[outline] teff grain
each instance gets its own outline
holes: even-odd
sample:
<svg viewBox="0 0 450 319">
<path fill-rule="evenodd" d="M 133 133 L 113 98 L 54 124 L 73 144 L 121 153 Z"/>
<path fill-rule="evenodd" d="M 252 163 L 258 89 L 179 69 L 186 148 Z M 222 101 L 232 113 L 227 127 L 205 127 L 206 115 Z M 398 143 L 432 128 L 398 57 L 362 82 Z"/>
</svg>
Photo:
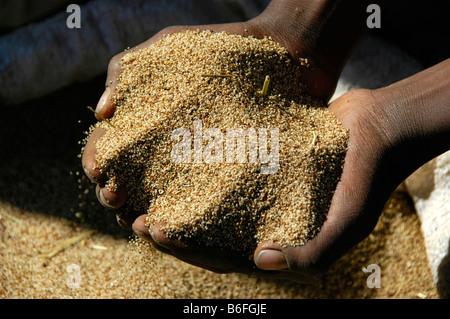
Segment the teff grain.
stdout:
<svg viewBox="0 0 450 319">
<path fill-rule="evenodd" d="M 231 250 L 250 256 L 258 243 L 265 241 L 275 241 L 285 245 L 302 245 L 315 236 L 324 222 L 334 190 L 340 177 L 347 146 L 348 132 L 321 101 L 307 96 L 300 67 L 291 62 L 287 50 L 269 38 L 259 39 L 206 31 L 186 31 L 165 36 L 158 42 L 145 49 L 129 53 L 121 59 L 122 68 L 113 100 L 116 106 L 115 114 L 110 120 L 115 129 L 103 121 L 96 124 L 107 131 L 97 145 L 96 166 L 109 177 L 108 185 L 112 190 L 119 185 L 127 189 L 129 196 L 125 209 L 137 212 L 148 212 L 147 223 L 165 222 L 164 230 L 169 237 L 177 238 L 190 244 L 208 246 Z M 275 174 L 261 174 L 260 169 L 264 164 L 259 158 L 257 162 L 229 163 L 225 161 L 210 163 L 192 160 L 195 154 L 185 163 L 175 163 L 171 157 L 173 131 L 183 127 L 193 132 L 193 122 L 201 120 L 203 132 L 211 127 L 224 133 L 230 128 L 279 129 L 279 167 Z M 212 140 L 203 136 L 201 140 L 203 146 Z M 259 94 L 264 84 L 265 95 Z M 214 148 L 226 150 L 224 137 L 222 148 Z M 265 81 L 270 76 L 270 85 Z"/>
</svg>

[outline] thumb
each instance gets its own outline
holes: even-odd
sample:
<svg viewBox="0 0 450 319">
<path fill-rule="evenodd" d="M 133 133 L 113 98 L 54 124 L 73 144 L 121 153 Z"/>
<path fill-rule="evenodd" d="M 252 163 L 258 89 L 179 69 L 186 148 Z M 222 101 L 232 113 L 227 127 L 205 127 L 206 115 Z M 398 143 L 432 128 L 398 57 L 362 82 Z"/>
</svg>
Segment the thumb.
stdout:
<svg viewBox="0 0 450 319">
<path fill-rule="evenodd" d="M 259 244 L 254 253 L 254 257 L 255 265 L 260 269 L 274 272 L 273 277 L 292 280 L 305 283 L 315 281 L 325 274 L 335 261 L 341 257 L 345 252 L 362 239 L 358 234 L 362 232 L 354 230 L 360 227 L 354 218 L 349 217 L 353 214 L 337 214 L 330 211 L 319 233 L 305 244 L 300 246 L 287 246 L 272 242 L 266 242 Z"/>
</svg>

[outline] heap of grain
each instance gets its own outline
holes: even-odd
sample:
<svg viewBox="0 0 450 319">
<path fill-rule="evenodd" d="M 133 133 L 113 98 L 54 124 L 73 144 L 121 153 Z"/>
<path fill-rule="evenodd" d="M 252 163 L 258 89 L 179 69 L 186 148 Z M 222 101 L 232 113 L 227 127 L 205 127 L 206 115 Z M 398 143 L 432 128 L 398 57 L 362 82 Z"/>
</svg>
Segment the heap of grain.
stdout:
<svg viewBox="0 0 450 319">
<path fill-rule="evenodd" d="M 250 257 L 257 244 L 264 241 L 275 241 L 285 245 L 302 245 L 316 235 L 325 219 L 333 193 L 340 176 L 347 146 L 348 132 L 321 101 L 309 97 L 302 81 L 301 67 L 291 61 L 287 50 L 269 38 L 260 39 L 206 31 L 186 31 L 168 35 L 150 47 L 124 55 L 121 62 L 122 68 L 113 100 L 116 106 L 115 115 L 110 119 L 111 125 L 103 121 L 96 124 L 107 131 L 97 145 L 96 166 L 108 176 L 108 188 L 124 187 L 128 193 L 128 201 L 123 209 L 148 214 L 147 224 L 165 222 L 164 230 L 169 237 L 177 238 L 191 245 L 199 245 L 234 251 Z"/>
</svg>

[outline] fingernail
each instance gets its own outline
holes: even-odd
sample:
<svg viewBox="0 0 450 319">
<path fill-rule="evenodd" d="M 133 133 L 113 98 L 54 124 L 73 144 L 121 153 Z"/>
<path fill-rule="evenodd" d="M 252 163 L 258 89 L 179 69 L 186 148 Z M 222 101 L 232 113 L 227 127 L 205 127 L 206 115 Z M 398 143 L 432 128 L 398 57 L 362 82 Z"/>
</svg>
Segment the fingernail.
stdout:
<svg viewBox="0 0 450 319">
<path fill-rule="evenodd" d="M 99 181 L 95 178 L 94 178 L 88 170 L 83 166 L 83 170 L 85 174 L 89 179 L 91 181 L 94 183 L 97 183 L 98 185 Z"/>
<path fill-rule="evenodd" d="M 106 102 L 109 97 L 110 91 L 110 89 L 111 88 L 107 87 L 101 97 L 97 105 L 96 110 L 97 113 L 101 113 L 102 110 Z"/>
<path fill-rule="evenodd" d="M 125 229 L 129 230 L 132 229 L 132 225 L 129 224 L 126 220 L 121 217 L 120 213 L 119 213 L 117 214 L 116 215 L 116 220 L 119 225 L 120 226 Z"/>
<path fill-rule="evenodd" d="M 101 201 L 106 208 L 112 209 L 116 209 L 118 207 L 113 206 L 104 196 L 103 192 L 100 190 L 99 189 L 99 193 L 101 200 Z"/>
<path fill-rule="evenodd" d="M 135 234 L 147 241 L 153 240 L 152 239 L 150 235 L 149 228 L 140 218 L 136 218 L 132 224 L 131 227 Z"/>
<path fill-rule="evenodd" d="M 159 242 L 156 238 L 154 234 L 154 232 L 151 226 L 150 228 L 149 226 L 148 230 L 148 234 L 149 234 L 151 239 L 156 243 L 160 243 Z"/>
<path fill-rule="evenodd" d="M 288 265 L 285 257 L 283 253 L 277 250 L 262 250 L 258 255 L 255 261 L 256 266 L 261 269 L 264 270 L 283 270 L 288 268 Z"/>
<path fill-rule="evenodd" d="M 143 233 L 143 232 L 133 229 L 134 233 L 140 237 L 147 235 Z"/>
<path fill-rule="evenodd" d="M 146 241 L 150 241 L 154 240 L 149 236 L 148 232 L 147 234 L 139 231 L 134 230 L 134 233 L 142 239 Z"/>
</svg>

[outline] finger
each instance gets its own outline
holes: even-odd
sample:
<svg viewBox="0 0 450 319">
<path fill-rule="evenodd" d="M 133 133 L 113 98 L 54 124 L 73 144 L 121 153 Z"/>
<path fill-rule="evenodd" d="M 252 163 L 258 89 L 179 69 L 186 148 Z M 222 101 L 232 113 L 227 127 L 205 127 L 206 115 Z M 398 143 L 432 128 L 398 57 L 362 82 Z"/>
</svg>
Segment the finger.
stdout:
<svg viewBox="0 0 450 319">
<path fill-rule="evenodd" d="M 259 245 L 255 251 L 254 256 L 255 263 L 258 268 L 264 270 L 288 270 L 289 266 L 287 262 L 287 259 L 283 251 L 283 247 L 276 243 L 264 243 Z"/>
<path fill-rule="evenodd" d="M 155 242 L 150 234 L 149 226 L 147 226 L 146 221 L 146 214 L 142 215 L 141 215 L 134 220 L 132 224 L 132 228 L 135 234 L 145 241 L 153 243 L 155 248 L 166 254 L 172 255 L 171 251 L 163 246 L 159 245 Z"/>
<path fill-rule="evenodd" d="M 110 61 L 108 65 L 107 76 L 105 86 L 105 90 L 98 102 L 96 107 L 96 111 L 98 115 L 96 113 L 96 119 L 100 121 L 104 118 L 109 118 L 113 116 L 116 107 L 113 101 L 113 97 L 115 93 L 116 89 L 117 82 L 121 71 L 121 63 L 122 59 L 125 55 L 137 50 L 144 48 L 156 42 L 156 38 L 152 37 L 151 39 L 133 48 L 115 55 Z"/>
<path fill-rule="evenodd" d="M 222 250 L 215 247 L 204 247 L 189 245 L 181 241 L 174 239 L 168 237 L 162 229 L 164 223 L 155 224 L 150 227 L 144 226 L 145 220 L 140 216 L 133 225 L 133 229 L 144 234 L 141 238 L 149 240 L 155 243 L 156 247 L 160 250 L 170 254 L 183 261 L 196 266 L 207 269 L 214 272 L 221 273 L 237 272 L 248 273 L 253 271 L 255 267 L 251 261 L 247 258 L 243 257 L 239 254 L 226 250 Z M 146 235 L 149 234 L 150 238 Z"/>
<path fill-rule="evenodd" d="M 108 86 L 103 93 L 97 104 L 95 111 L 96 111 L 95 116 L 98 121 L 102 121 L 104 119 L 102 118 L 107 118 L 111 117 L 115 109 L 111 99 L 112 95 L 111 94 L 111 86 Z"/>
<path fill-rule="evenodd" d="M 125 229 L 129 230 L 133 230 L 133 224 L 138 217 L 138 214 L 133 211 L 131 211 L 126 209 L 122 209 L 117 211 L 116 215 L 116 219 L 118 224 Z"/>
<path fill-rule="evenodd" d="M 105 175 L 101 173 L 99 169 L 95 165 L 95 157 L 97 153 L 96 144 L 99 139 L 104 135 L 105 129 L 100 128 L 96 128 L 89 137 L 89 138 L 84 148 L 82 158 L 82 166 L 85 173 L 91 181 L 97 183 L 101 183 L 105 181 L 106 177 Z"/>
<path fill-rule="evenodd" d="M 143 239 L 147 241 L 153 241 L 150 234 L 149 229 L 149 228 L 146 223 L 146 214 L 144 214 L 136 218 L 132 225 L 132 227 L 133 231 Z"/>
<path fill-rule="evenodd" d="M 121 60 L 125 55 L 138 49 L 136 46 L 135 48 L 122 52 L 114 56 L 110 61 L 108 65 L 107 73 L 107 77 L 105 85 L 105 90 L 98 102 L 96 108 L 96 112 L 101 116 L 96 115 L 97 120 L 101 121 L 102 117 L 105 118 L 110 118 L 114 113 L 116 107 L 113 101 L 113 97 L 115 93 L 116 89 L 117 82 L 121 71 Z"/>
<path fill-rule="evenodd" d="M 118 78 L 121 70 L 120 61 L 124 54 L 122 53 L 112 58 L 108 66 L 107 77 L 105 86 L 105 90 L 98 102 L 96 108 L 96 118 L 100 121 L 104 118 L 110 118 L 113 114 L 115 110 L 115 105 L 112 98 L 114 95 Z"/>
<path fill-rule="evenodd" d="M 302 283 L 311 283 L 317 281 L 321 276 L 321 272 L 307 271 L 305 269 L 294 271 L 291 267 L 290 261 L 292 258 L 291 254 L 276 243 L 266 243 L 258 246 L 258 247 L 255 251 L 255 265 L 262 271 L 260 275 L 265 278 L 280 279 L 285 279 Z"/>
<path fill-rule="evenodd" d="M 97 198 L 101 204 L 105 207 L 109 209 L 115 210 L 120 208 L 126 203 L 127 197 L 127 193 L 123 188 L 119 187 L 116 191 L 112 191 L 103 185 L 101 184 L 97 184 L 96 189 Z"/>
<path fill-rule="evenodd" d="M 331 240 L 324 240 L 319 237 L 326 237 L 318 235 L 303 246 L 287 247 L 282 246 L 277 243 L 268 242 L 260 244 L 255 251 L 254 255 L 255 265 L 260 269 L 266 271 L 264 275 L 274 278 L 292 280 L 303 283 L 309 283 L 317 281 L 326 271 L 330 264 L 320 258 L 324 256 L 330 258 L 327 247 Z"/>
<path fill-rule="evenodd" d="M 334 93 L 336 87 L 337 79 L 333 79 L 330 75 L 325 73 L 325 72 L 318 68 L 309 68 L 304 71 L 303 78 L 308 89 L 308 93 L 313 96 L 327 101 L 331 98 Z"/>
</svg>

